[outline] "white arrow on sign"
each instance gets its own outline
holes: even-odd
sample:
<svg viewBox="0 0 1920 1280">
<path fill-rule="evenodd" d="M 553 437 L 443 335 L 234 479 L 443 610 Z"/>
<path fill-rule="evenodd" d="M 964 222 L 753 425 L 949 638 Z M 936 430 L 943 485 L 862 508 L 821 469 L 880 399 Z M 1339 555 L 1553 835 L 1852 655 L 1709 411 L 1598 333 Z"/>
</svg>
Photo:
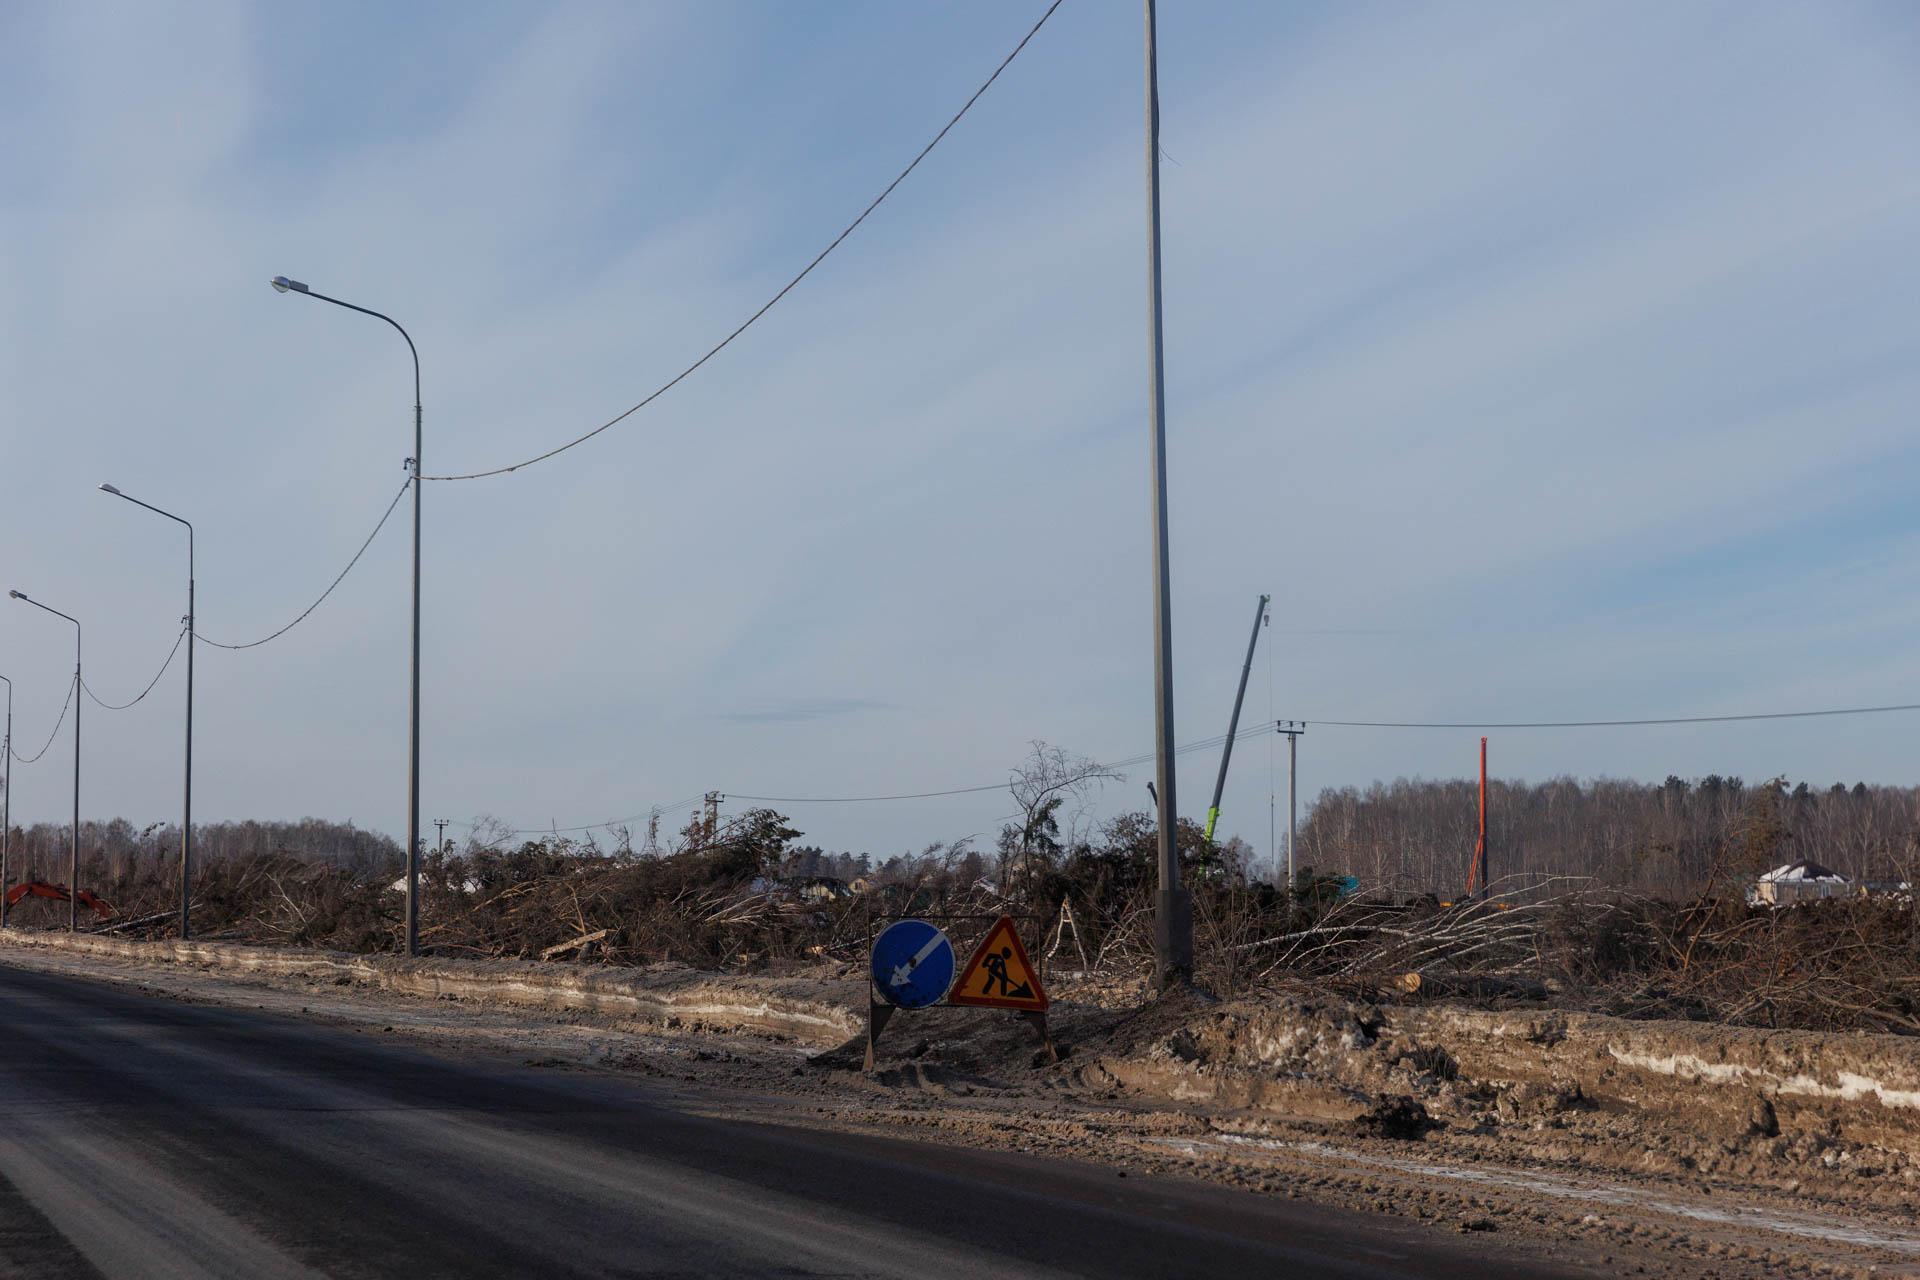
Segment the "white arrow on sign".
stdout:
<svg viewBox="0 0 1920 1280">
<path fill-rule="evenodd" d="M 936 931 L 920 951 L 904 964 L 895 966 L 890 982 L 893 987 L 901 987 L 910 982 L 914 970 L 938 948 L 944 939 L 943 935 Z"/>
</svg>

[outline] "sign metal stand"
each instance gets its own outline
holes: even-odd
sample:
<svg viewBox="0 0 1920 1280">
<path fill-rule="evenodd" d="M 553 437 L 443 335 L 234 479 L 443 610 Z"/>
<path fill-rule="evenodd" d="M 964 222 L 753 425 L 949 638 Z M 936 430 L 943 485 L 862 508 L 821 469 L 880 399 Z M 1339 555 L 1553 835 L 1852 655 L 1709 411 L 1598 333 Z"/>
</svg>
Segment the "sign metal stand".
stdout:
<svg viewBox="0 0 1920 1280">
<path fill-rule="evenodd" d="M 869 907 L 867 918 L 867 950 L 871 958 L 875 940 L 874 924 L 879 921 L 921 920 L 930 924 L 975 921 L 991 921 L 974 954 L 974 958 L 956 980 L 956 986 L 965 980 L 967 972 L 980 964 L 988 941 L 992 940 L 1002 925 L 1012 934 L 1012 946 L 1018 949 L 1019 959 L 1033 975 L 1033 985 L 1038 986 L 1043 970 L 1029 961 L 1014 922 L 1019 921 L 1038 926 L 1039 917 L 1001 913 L 922 913 L 909 916 L 873 915 Z M 1048 1026 L 1045 995 L 1042 989 L 1036 999 L 1030 995 L 1022 1004 L 1007 1004 L 995 999 L 948 999 L 946 1003 L 963 1007 L 980 1004 L 990 1007 L 1010 1007 L 1022 1021 L 1034 1027 L 1049 1062 L 1059 1062 L 1059 1055 Z M 878 997 L 870 974 L 865 1060 L 863 1070 L 870 1073 L 875 1069 L 877 1041 L 899 1006 Z"/>
</svg>

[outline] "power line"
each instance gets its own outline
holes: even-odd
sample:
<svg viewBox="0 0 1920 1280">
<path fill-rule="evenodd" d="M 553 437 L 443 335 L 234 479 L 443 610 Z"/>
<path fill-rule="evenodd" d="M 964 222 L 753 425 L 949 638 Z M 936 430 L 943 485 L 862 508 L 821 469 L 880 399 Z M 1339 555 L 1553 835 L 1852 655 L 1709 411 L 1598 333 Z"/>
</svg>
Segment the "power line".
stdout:
<svg viewBox="0 0 1920 1280">
<path fill-rule="evenodd" d="M 1800 711 L 1706 716 L 1574 721 L 1499 722 L 1487 721 L 1433 722 L 1404 722 L 1316 719 L 1297 722 L 1327 727 L 1410 729 L 1528 729 L 1625 727 L 1795 719 L 1920 711 L 1920 703 Z M 986 784 L 913 793 L 842 796 L 777 796 L 728 791 L 727 795 L 740 800 L 782 804 L 842 804 L 904 801 L 986 793 L 1005 789 L 1005 781 Z M 1184 755 L 1221 746 L 1229 735 L 1219 734 L 1177 747 L 1175 755 Z M 1123 771 L 1156 758 L 1152 752 L 1102 763 L 1105 768 Z M 1234 735 L 1236 742 L 1275 731 L 1272 721 L 1244 728 Z M 558 829 L 560 833 L 586 831 L 648 817 L 654 810 L 632 818 Z M 699 803 L 699 796 L 658 811 L 664 814 Z M 508 834 L 547 834 L 555 828 L 516 830 Z"/>
<path fill-rule="evenodd" d="M 67 696 L 58 719 L 45 745 L 31 757 L 21 756 L 16 750 L 13 754 L 16 761 L 23 764 L 33 764 L 43 757 L 50 748 L 64 722 L 65 715 L 72 704 L 75 681 L 69 680 L 67 690 Z"/>
<path fill-rule="evenodd" d="M 704 794 L 656 809 L 650 809 L 643 813 L 599 823 L 586 824 L 564 828 L 552 827 L 529 829 L 517 829 L 506 833 L 514 835 L 570 834 L 589 831 L 651 819 L 656 812 L 662 817 L 698 806 L 704 798 Z"/>
<path fill-rule="evenodd" d="M 156 686 L 171 664 L 187 634 L 187 628 L 183 627 L 176 637 L 173 647 L 159 670 L 143 691 L 131 701 L 123 704 L 113 704 L 103 701 L 82 680 L 82 687 L 88 697 L 93 699 L 102 708 L 110 710 L 121 710 L 128 709 L 142 701 Z"/>
<path fill-rule="evenodd" d="M 557 447 L 517 463 L 471 473 L 423 476 L 429 481 L 455 481 L 474 480 L 510 473 L 546 460 L 590 440 L 642 410 L 710 361 L 781 301 L 848 238 L 920 164 L 973 107 L 1052 16 L 1063 0 L 1054 0 L 1028 32 L 963 105 L 900 173 L 817 255 L 762 306 L 702 356 L 630 408 L 589 431 Z"/>
<path fill-rule="evenodd" d="M 1008 784 L 1004 781 L 984 785 L 919 793 L 857 796 L 818 797 L 765 796 L 729 791 L 727 795 L 736 799 L 773 803 L 860 803 L 924 799 L 1005 790 Z"/>
<path fill-rule="evenodd" d="M 725 794 L 737 800 L 782 804 L 831 804 L 903 801 L 1002 791 L 1008 786 L 1006 781 L 918 793 L 853 796 L 813 797 L 759 795 L 729 790 Z M 656 811 L 664 816 L 699 804 L 704 796 L 696 796 L 656 810 L 650 810 L 632 817 L 560 828 L 550 827 L 509 830 L 504 835 L 569 834 L 590 831 L 650 818 Z M 1176 756 L 1221 746 L 1228 735 L 1218 734 L 1184 745 L 1176 750 Z M 1104 763 L 1101 767 L 1121 771 L 1154 759 L 1154 753 L 1148 753 Z M 1255 725 L 1238 731 L 1236 741 L 1271 732 L 1271 725 Z M 477 823 L 454 823 L 468 830 L 476 829 Z"/>
<path fill-rule="evenodd" d="M 864 803 L 913 800 L 1002 791 L 1009 785 L 1005 780 L 989 784 L 916 793 L 822 797 L 768 796 L 729 791 L 725 794 L 736 799 L 773 803 L 803 804 Z M 1226 741 L 1228 735 L 1221 734 L 1176 748 L 1175 755 L 1183 755 L 1220 746 Z M 1120 771 L 1148 762 L 1156 757 L 1150 753 L 1102 763 L 1100 767 Z M 1242 730 L 1235 735 L 1236 741 L 1272 731 L 1270 725 L 1255 725 Z"/>
<path fill-rule="evenodd" d="M 1920 711 L 1920 703 L 1797 711 L 1724 715 L 1576 721 L 1497 722 L 1493 721 L 1427 722 L 1400 722 L 1317 719 L 1300 721 L 1306 724 L 1334 727 L 1412 729 L 1535 729 L 1657 726 L 1702 723 L 1722 723 L 1831 717 Z M 1005 788 L 1005 782 L 977 786 L 901 794 L 821 797 L 763 796 L 737 792 L 727 793 L 740 799 L 776 803 L 862 803 L 911 800 L 981 793 Z M 1176 756 L 1221 746 L 1228 736 L 1221 734 L 1177 747 Z M 1104 767 L 1121 771 L 1154 759 L 1153 752 L 1106 762 Z M 1234 735 L 1236 741 L 1274 732 L 1271 723 L 1251 726 Z"/>
<path fill-rule="evenodd" d="M 699 804 L 705 798 L 703 794 L 668 805 L 649 809 L 645 812 L 627 817 L 563 828 L 550 827 L 506 830 L 502 835 L 528 835 L 567 834 L 590 831 L 650 819 L 655 813 L 666 816 Z M 471 831 L 478 830 L 480 823 L 452 822 L 448 824 Z"/>
<path fill-rule="evenodd" d="M 1661 726 L 1706 723 L 1724 723 L 1848 716 L 1920 711 L 1920 703 L 1797 711 L 1720 715 L 1574 721 L 1501 722 L 1487 721 L 1439 722 L 1393 722 L 1319 719 L 1304 722 L 1321 726 L 1406 729 L 1533 729 Z"/>
<path fill-rule="evenodd" d="M 387 509 L 359 549 L 341 572 L 317 599 L 290 622 L 276 631 L 260 639 L 240 644 L 227 644 L 211 639 L 196 631 L 194 636 L 201 641 L 217 648 L 235 651 L 261 646 L 285 634 L 307 618 L 328 598 L 357 564 L 390 517 L 414 480 L 410 477 L 402 485 Z"/>
<path fill-rule="evenodd" d="M 729 790 L 724 794 L 738 800 L 782 804 L 834 804 L 886 802 L 948 797 L 1006 790 L 1008 782 L 1001 781 L 988 784 L 915 793 L 853 796 L 809 797 L 758 795 Z M 698 805 L 704 798 L 704 793 L 667 806 L 649 810 L 631 817 L 565 827 L 550 827 L 508 830 L 502 836 L 565 834 L 586 832 L 648 819 L 657 813 L 663 816 Z M 1228 735 L 1219 734 L 1178 747 L 1175 754 L 1184 755 L 1217 747 L 1225 742 Z M 1148 753 L 1102 763 L 1103 768 L 1122 771 L 1154 759 L 1156 753 Z M 1257 724 L 1240 730 L 1234 737 L 1237 741 L 1272 732 L 1272 724 Z M 479 828 L 476 823 L 452 823 L 469 831 Z"/>
<path fill-rule="evenodd" d="M 725 794 L 733 799 L 765 803 L 806 804 L 869 803 L 925 799 L 1001 791 L 1007 789 L 1007 781 L 926 792 L 855 796 L 809 797 L 758 795 L 729 790 Z M 608 826 L 649 818 L 654 811 L 650 810 L 634 817 L 562 828 L 550 827 L 512 830 L 506 833 L 512 835 L 562 834 L 595 830 Z M 1182 755 L 1219 746 L 1225 742 L 1227 735 L 1220 734 L 1178 747 L 1176 754 Z M 1102 763 L 1102 767 L 1121 771 L 1153 759 L 1154 753 L 1150 753 Z M 1236 741 L 1272 731 L 1269 725 L 1254 725 L 1238 732 Z M 663 815 L 698 804 L 703 797 L 695 797 L 658 810 Z M 477 824 L 456 824 L 471 830 Z"/>
</svg>

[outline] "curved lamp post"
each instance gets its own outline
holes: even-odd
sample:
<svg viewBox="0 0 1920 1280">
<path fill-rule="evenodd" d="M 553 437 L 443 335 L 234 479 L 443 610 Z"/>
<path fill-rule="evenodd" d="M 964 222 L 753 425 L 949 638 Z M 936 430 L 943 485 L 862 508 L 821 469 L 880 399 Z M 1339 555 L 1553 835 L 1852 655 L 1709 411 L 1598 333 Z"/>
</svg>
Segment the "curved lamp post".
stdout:
<svg viewBox="0 0 1920 1280">
<path fill-rule="evenodd" d="M 7 888 L 10 857 L 10 835 L 11 765 L 12 761 L 11 732 L 13 691 L 11 679 L 0 675 L 0 681 L 7 685 L 7 705 L 3 743 L 0 747 L 0 760 L 4 761 L 5 770 L 4 795 L 0 795 L 0 929 L 5 927 L 7 908 L 5 893 Z"/>
<path fill-rule="evenodd" d="M 83 696 L 81 657 L 82 628 L 78 620 L 14 590 L 9 590 L 9 596 L 73 623 L 76 629 L 76 662 L 73 706 L 75 719 L 73 813 L 70 849 L 69 900 L 69 932 L 77 932 L 78 859 L 80 822 L 80 724 Z"/>
<path fill-rule="evenodd" d="M 406 953 L 418 955 L 418 873 L 420 846 L 420 608 L 421 586 L 422 418 L 418 353 L 409 334 L 397 321 L 382 313 L 313 291 L 307 284 L 278 275 L 269 282 L 280 294 L 295 293 L 379 319 L 394 328 L 405 339 L 413 360 L 415 392 L 414 418 L 415 448 L 410 463 L 414 480 L 410 725 L 409 736 L 409 791 L 406 855 Z"/>
<path fill-rule="evenodd" d="M 183 941 L 190 937 L 190 903 L 192 830 L 191 803 L 192 781 L 193 709 L 195 624 L 194 545 L 193 526 L 189 521 L 124 493 L 111 484 L 98 485 L 101 491 L 121 498 L 182 525 L 187 529 L 189 570 L 186 616 L 183 621 L 187 631 L 187 643 L 183 818 L 181 832 L 179 935 Z"/>
</svg>

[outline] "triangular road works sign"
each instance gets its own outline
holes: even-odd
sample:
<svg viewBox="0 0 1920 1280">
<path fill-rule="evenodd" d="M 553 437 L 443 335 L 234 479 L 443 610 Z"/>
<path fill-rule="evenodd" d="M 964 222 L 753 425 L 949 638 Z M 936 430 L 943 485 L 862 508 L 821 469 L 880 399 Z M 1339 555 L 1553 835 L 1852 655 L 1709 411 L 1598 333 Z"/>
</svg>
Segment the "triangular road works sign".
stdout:
<svg viewBox="0 0 1920 1280">
<path fill-rule="evenodd" d="M 1048 1006 L 1048 998 L 1010 917 L 1002 916 L 997 920 L 976 949 L 949 992 L 948 1004 L 1003 1008 L 1032 1012 L 1044 1012 Z"/>
</svg>

